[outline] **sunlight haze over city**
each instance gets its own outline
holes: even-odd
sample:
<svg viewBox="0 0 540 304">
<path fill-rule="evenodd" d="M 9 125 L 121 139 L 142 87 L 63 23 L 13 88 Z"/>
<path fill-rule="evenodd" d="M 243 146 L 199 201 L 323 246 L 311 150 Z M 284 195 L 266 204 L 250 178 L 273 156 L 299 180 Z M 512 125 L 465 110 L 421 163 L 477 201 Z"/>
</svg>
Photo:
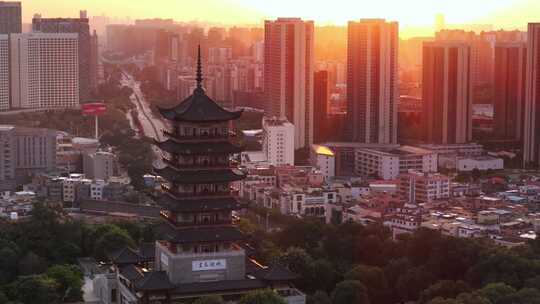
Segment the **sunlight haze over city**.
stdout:
<svg viewBox="0 0 540 304">
<path fill-rule="evenodd" d="M 295 16 L 314 20 L 321 24 L 330 24 L 343 25 L 349 20 L 370 17 L 379 17 L 398 21 L 404 30 L 414 31 L 415 26 L 431 25 L 435 14 L 444 13 L 447 23 L 456 23 L 493 24 L 495 28 L 524 28 L 527 21 L 540 18 L 540 1 L 532 0 L 455 0 L 451 1 L 433 0 L 390 0 L 368 1 L 364 0 L 352 1 L 348 0 L 322 1 L 299 0 L 295 1 L 281 0 L 268 1 L 256 0 L 160 0 L 156 1 L 128 0 L 109 1 L 105 0 L 54 0 L 55 6 L 48 1 L 36 0 L 27 0 L 23 6 L 23 18 L 25 22 L 30 22 L 32 15 L 37 12 L 45 16 L 70 16 L 78 13 L 79 9 L 86 8 L 90 15 L 105 15 L 122 18 L 170 18 L 180 21 L 201 21 L 228 24 L 259 24 L 263 19 L 281 16 Z M 405 35 L 417 34 L 404 32 Z"/>
</svg>

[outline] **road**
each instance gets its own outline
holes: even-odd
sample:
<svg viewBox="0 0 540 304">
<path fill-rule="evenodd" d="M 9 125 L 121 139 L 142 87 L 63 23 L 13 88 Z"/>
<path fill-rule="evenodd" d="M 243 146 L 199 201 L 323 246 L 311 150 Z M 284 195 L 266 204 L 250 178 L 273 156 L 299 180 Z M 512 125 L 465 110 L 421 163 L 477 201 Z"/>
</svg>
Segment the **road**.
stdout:
<svg viewBox="0 0 540 304">
<path fill-rule="evenodd" d="M 166 128 L 164 121 L 159 118 L 155 117 L 151 110 L 149 103 L 146 100 L 140 88 L 140 83 L 135 80 L 133 76 L 123 71 L 122 75 L 121 84 L 132 89 L 133 93 L 130 97 L 131 102 L 135 105 L 142 130 L 134 130 L 136 131 L 140 131 L 147 137 L 160 141 L 164 140 L 162 131 Z M 162 153 L 157 147 L 153 146 L 153 150 L 157 160 L 161 160 Z"/>
</svg>

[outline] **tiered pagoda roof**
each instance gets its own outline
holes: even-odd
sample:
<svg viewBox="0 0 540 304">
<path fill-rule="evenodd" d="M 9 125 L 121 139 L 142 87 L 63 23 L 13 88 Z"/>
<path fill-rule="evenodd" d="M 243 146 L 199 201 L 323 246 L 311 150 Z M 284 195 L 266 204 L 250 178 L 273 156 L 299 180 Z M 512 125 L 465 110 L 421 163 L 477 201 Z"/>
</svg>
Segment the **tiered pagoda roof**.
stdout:
<svg viewBox="0 0 540 304">
<path fill-rule="evenodd" d="M 228 242 L 241 240 L 245 237 L 241 231 L 236 227 L 232 226 L 198 227 L 177 229 L 169 225 L 165 225 L 163 231 L 161 231 L 166 237 L 167 240 L 175 243 L 196 243 L 219 242 Z"/>
<path fill-rule="evenodd" d="M 176 132 L 166 133 L 170 138 L 161 142 L 155 142 L 156 146 L 172 155 L 171 159 L 164 159 L 165 167 L 154 168 L 154 173 L 162 177 L 170 183 L 171 187 L 160 199 L 160 205 L 170 212 L 173 219 L 177 214 L 184 213 L 224 212 L 242 209 L 243 205 L 236 199 L 230 191 L 201 193 L 193 192 L 193 196 L 179 195 L 174 188 L 182 186 L 204 184 L 221 185 L 245 179 L 245 174 L 240 170 L 230 167 L 229 162 L 216 165 L 209 165 L 202 163 L 195 165 L 184 165 L 178 161 L 180 155 L 186 158 L 194 160 L 199 157 L 207 157 L 214 158 L 222 156 L 228 158 L 232 154 L 241 152 L 242 148 L 229 141 L 229 135 L 228 130 L 215 137 L 199 136 L 195 135 L 184 138 Z M 202 124 L 222 124 L 240 117 L 243 111 L 229 111 L 223 108 L 207 96 L 202 86 L 202 71 L 199 47 L 199 55 L 197 63 L 197 86 L 192 95 L 185 99 L 177 106 L 167 109 L 159 109 L 164 118 L 171 120 L 176 130 L 185 123 Z M 243 239 L 242 233 L 233 225 L 231 220 L 229 224 L 217 223 L 208 225 L 178 226 L 173 221 L 164 225 L 163 230 L 169 242 L 178 243 L 229 242 Z"/>
<path fill-rule="evenodd" d="M 198 123 L 203 122 L 217 122 L 234 120 L 240 118 L 242 111 L 237 111 L 231 112 L 224 109 L 205 94 L 203 88 L 197 88 L 192 95 L 188 97 L 178 105 L 174 107 L 166 109 L 165 108 L 157 107 L 162 116 L 168 120 L 180 122 L 194 122 Z"/>
<path fill-rule="evenodd" d="M 209 169 L 205 169 L 185 171 L 179 170 L 169 166 L 162 168 L 154 168 L 154 172 L 170 182 L 174 182 L 180 184 L 195 184 L 214 183 L 231 182 L 241 180 L 245 178 L 245 175 L 241 170 L 229 168 L 227 169 L 219 169 L 215 170 Z"/>
<path fill-rule="evenodd" d="M 220 122 L 234 120 L 240 118 L 242 111 L 229 111 L 223 108 L 205 94 L 205 92 L 202 87 L 202 71 L 200 55 L 200 46 L 197 67 L 197 86 L 192 95 L 188 97 L 179 104 L 171 108 L 165 108 L 157 107 L 163 117 L 169 120 L 177 122 L 192 122 L 196 123 L 213 122 Z"/>
</svg>

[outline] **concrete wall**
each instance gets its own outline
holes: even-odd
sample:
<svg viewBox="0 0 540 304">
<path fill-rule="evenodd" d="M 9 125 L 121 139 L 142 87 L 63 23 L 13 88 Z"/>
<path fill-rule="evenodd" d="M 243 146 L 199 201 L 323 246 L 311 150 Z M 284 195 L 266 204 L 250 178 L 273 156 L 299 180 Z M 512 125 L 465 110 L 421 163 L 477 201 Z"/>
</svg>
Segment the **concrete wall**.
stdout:
<svg viewBox="0 0 540 304">
<path fill-rule="evenodd" d="M 237 250 L 218 253 L 174 254 L 158 243 L 156 243 L 156 268 L 167 272 L 172 283 L 187 283 L 222 280 L 239 280 L 245 278 L 245 252 L 242 250 Z M 225 269 L 217 270 L 194 271 L 192 263 L 195 261 L 221 260 L 222 259 L 226 261 L 226 265 Z"/>
</svg>

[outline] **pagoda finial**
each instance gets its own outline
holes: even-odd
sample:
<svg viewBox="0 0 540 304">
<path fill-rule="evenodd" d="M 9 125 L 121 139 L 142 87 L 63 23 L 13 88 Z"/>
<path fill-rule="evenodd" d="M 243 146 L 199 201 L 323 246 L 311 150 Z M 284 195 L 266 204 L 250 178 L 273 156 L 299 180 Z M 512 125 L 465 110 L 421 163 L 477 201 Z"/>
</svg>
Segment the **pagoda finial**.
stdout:
<svg viewBox="0 0 540 304">
<path fill-rule="evenodd" d="M 202 72 L 201 53 L 201 48 L 199 44 L 198 46 L 198 50 L 197 67 L 197 76 L 196 74 L 197 87 L 198 89 L 202 89 L 202 83 L 203 79 Z"/>
</svg>

